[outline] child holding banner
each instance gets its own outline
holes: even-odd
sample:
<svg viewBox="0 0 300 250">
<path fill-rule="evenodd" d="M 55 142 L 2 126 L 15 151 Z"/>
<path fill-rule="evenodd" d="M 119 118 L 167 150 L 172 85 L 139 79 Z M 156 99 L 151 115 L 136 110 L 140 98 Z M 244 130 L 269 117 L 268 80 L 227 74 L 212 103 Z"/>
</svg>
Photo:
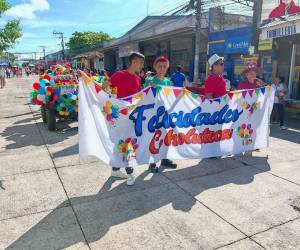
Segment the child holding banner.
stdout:
<svg viewBox="0 0 300 250">
<path fill-rule="evenodd" d="M 149 86 L 149 85 L 153 87 L 162 86 L 171 86 L 171 81 L 167 78 L 165 76 L 170 65 L 169 61 L 166 57 L 162 56 L 161 56 L 155 59 L 153 66 L 156 72 L 156 75 L 149 78 L 146 81 L 145 87 Z M 161 161 L 161 165 L 165 167 L 175 169 L 177 168 L 177 164 L 173 163 L 170 159 L 164 159 Z M 150 163 L 149 168 L 152 173 L 156 173 L 158 172 L 158 168 L 156 164 L 154 163 Z"/>
<path fill-rule="evenodd" d="M 129 64 L 127 70 L 118 71 L 111 77 L 110 81 L 105 82 L 102 88 L 106 89 L 110 87 L 117 90 L 117 98 L 123 98 L 137 93 L 141 91 L 141 79 L 139 75 L 143 68 L 144 68 L 144 64 L 145 58 L 143 54 L 137 52 L 133 52 L 129 57 Z M 135 179 L 133 172 L 133 167 L 126 167 L 127 176 L 119 170 L 121 168 L 113 168 L 111 176 L 119 178 L 127 178 L 127 185 L 134 185 Z"/>
</svg>

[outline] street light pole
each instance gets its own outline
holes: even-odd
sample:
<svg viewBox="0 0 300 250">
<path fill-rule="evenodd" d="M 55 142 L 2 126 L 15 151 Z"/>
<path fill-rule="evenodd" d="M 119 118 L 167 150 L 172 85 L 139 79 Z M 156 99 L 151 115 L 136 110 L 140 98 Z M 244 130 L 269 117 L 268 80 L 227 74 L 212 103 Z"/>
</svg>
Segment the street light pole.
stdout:
<svg viewBox="0 0 300 250">
<path fill-rule="evenodd" d="M 46 46 L 38 46 L 41 47 L 43 50 L 43 55 L 44 67 L 46 67 L 46 59 L 45 50 Z"/>
</svg>

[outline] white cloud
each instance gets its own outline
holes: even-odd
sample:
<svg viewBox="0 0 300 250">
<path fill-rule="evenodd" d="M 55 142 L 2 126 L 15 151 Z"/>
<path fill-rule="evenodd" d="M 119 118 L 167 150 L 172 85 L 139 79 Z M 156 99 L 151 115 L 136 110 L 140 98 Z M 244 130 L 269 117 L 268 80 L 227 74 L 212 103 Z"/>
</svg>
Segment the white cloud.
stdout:
<svg viewBox="0 0 300 250">
<path fill-rule="evenodd" d="M 42 11 L 46 11 L 50 9 L 50 4 L 49 6 L 48 0 L 29 0 L 29 2 L 26 2 L 22 4 L 16 5 L 11 8 L 7 11 L 4 13 L 8 16 L 10 16 L 16 18 L 29 19 L 33 19 L 36 17 L 35 12 Z"/>
</svg>

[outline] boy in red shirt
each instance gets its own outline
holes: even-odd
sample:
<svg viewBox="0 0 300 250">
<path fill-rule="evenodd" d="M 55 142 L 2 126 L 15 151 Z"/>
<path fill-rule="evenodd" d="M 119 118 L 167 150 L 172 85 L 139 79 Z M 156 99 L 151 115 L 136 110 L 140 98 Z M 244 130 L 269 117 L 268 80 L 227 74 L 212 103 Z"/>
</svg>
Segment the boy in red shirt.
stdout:
<svg viewBox="0 0 300 250">
<path fill-rule="evenodd" d="M 126 70 L 118 71 L 111 77 L 110 81 L 107 81 L 103 86 L 104 89 L 110 86 L 116 89 L 117 93 L 117 98 L 123 98 L 137 93 L 141 91 L 141 79 L 139 75 L 143 68 L 145 59 L 144 55 L 137 52 L 135 52 L 130 55 L 128 69 Z M 135 179 L 133 172 L 133 167 L 126 167 L 127 176 L 119 170 L 121 168 L 112 168 L 112 172 L 111 176 L 119 178 L 127 178 L 127 185 L 134 185 Z"/>
<path fill-rule="evenodd" d="M 209 65 L 211 68 L 211 72 L 207 77 L 205 81 L 205 87 L 204 91 L 207 98 L 213 99 L 218 98 L 223 96 L 227 94 L 226 87 L 226 83 L 224 78 L 222 74 L 224 70 L 224 58 L 220 57 L 216 54 L 214 54 L 214 55 L 210 57 L 208 61 Z"/>
</svg>

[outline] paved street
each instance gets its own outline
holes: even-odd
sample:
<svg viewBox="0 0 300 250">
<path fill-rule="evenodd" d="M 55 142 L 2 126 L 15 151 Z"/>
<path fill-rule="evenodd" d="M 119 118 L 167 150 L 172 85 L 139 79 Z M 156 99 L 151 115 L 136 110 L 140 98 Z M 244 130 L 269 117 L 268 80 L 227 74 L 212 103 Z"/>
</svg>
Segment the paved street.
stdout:
<svg viewBox="0 0 300 250">
<path fill-rule="evenodd" d="M 179 167 L 175 170 L 161 170 L 159 174 L 150 174 L 145 165 L 136 169 L 137 180 L 135 186 L 127 187 L 126 181 L 109 178 L 110 168 L 95 158 L 91 158 L 84 162 L 80 162 L 78 154 L 78 131 L 76 122 L 59 122 L 57 132 L 49 132 L 42 122 L 38 108 L 28 106 L 28 95 L 35 78 L 10 80 L 5 88 L 0 91 L 0 249 L 176 249 L 300 249 L 300 122 L 294 120 L 288 124 L 292 128 L 288 131 L 280 131 L 277 125 L 272 125 L 271 131 L 270 148 L 254 153 L 253 157 L 226 158 L 218 160 L 200 160 L 178 161 Z"/>
</svg>

